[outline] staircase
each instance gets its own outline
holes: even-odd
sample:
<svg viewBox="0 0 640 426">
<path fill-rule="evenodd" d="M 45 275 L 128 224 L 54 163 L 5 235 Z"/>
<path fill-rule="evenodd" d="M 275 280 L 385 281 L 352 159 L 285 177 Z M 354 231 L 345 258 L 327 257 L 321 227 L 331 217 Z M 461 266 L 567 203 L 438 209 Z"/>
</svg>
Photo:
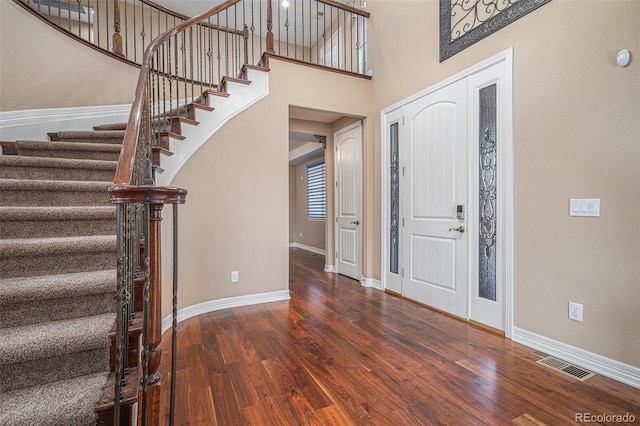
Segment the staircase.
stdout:
<svg viewBox="0 0 640 426">
<path fill-rule="evenodd" d="M 101 395 L 109 373 L 109 334 L 114 324 L 116 280 L 116 208 L 110 204 L 107 189 L 112 183 L 123 135 L 123 131 L 96 131 L 92 132 L 62 132 L 50 135 L 52 141 L 15 141 L 16 155 L 0 155 L 0 385 L 0 425 L 83 425 L 96 423 L 94 407 Z"/>
</svg>

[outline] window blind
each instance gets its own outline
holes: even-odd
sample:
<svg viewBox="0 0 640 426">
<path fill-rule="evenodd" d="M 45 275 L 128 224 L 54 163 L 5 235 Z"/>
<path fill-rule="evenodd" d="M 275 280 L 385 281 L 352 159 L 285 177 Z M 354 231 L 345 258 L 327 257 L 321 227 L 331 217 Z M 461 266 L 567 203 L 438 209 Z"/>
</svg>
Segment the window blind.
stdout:
<svg viewBox="0 0 640 426">
<path fill-rule="evenodd" d="M 307 165 L 307 194 L 308 218 L 313 219 L 326 219 L 326 196 L 325 173 L 325 160 Z"/>
</svg>

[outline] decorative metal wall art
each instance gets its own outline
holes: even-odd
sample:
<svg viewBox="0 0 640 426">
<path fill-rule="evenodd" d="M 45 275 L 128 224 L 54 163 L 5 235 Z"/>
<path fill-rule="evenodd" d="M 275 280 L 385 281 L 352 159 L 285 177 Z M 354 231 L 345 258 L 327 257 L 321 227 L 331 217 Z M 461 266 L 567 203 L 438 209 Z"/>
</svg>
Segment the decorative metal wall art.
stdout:
<svg viewBox="0 0 640 426">
<path fill-rule="evenodd" d="M 399 130 L 398 123 L 393 123 L 390 127 L 390 246 L 390 272 L 398 274 L 399 269 L 399 205 L 400 199 L 399 176 Z"/>
<path fill-rule="evenodd" d="M 497 159 L 496 122 L 497 118 L 496 107 L 496 83 L 479 90 L 479 217 L 479 297 L 495 301 L 496 297 L 496 186 Z"/>
<path fill-rule="evenodd" d="M 497 31 L 551 0 L 440 0 L 440 62 L 452 56 L 489 35 Z"/>
</svg>

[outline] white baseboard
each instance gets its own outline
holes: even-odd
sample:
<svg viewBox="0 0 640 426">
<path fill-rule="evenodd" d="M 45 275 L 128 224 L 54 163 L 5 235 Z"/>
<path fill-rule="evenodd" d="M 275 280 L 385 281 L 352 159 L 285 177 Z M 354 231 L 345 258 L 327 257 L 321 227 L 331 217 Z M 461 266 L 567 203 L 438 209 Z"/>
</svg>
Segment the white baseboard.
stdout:
<svg viewBox="0 0 640 426">
<path fill-rule="evenodd" d="M 311 252 L 325 256 L 326 256 L 326 251 L 322 249 L 317 248 L 303 244 L 294 242 L 289 244 L 290 247 L 297 248 Z"/>
<path fill-rule="evenodd" d="M 512 340 L 516 342 L 569 362 L 573 363 L 597 373 L 634 387 L 640 389 L 640 368 L 623 363 L 588 351 L 552 339 L 515 327 L 513 329 Z"/>
<path fill-rule="evenodd" d="M 178 310 L 177 320 L 180 322 L 195 316 L 219 310 L 238 307 L 266 303 L 280 301 L 285 301 L 290 299 L 290 295 L 289 290 L 278 291 L 240 296 L 226 298 L 213 300 L 186 307 Z M 172 316 L 168 315 L 162 319 L 162 334 L 172 327 Z"/>
<path fill-rule="evenodd" d="M 326 264 L 324 268 L 324 272 L 336 273 L 335 265 L 332 265 Z"/>
<path fill-rule="evenodd" d="M 382 290 L 382 284 L 380 280 L 373 279 L 371 278 L 367 278 L 363 277 L 360 281 L 363 286 L 368 287 L 374 288 L 380 290 Z"/>
</svg>

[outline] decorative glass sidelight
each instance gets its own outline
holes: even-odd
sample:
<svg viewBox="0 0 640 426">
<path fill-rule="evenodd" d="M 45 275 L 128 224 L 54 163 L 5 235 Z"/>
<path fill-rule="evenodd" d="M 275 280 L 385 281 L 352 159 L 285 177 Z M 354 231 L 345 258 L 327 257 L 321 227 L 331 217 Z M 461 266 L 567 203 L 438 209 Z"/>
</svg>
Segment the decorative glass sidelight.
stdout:
<svg viewBox="0 0 640 426">
<path fill-rule="evenodd" d="M 399 193 L 399 130 L 398 123 L 393 123 L 390 127 L 390 247 L 390 272 L 397 274 L 399 270 L 399 204 L 400 200 Z"/>
<path fill-rule="evenodd" d="M 490 300 L 496 301 L 496 164 L 497 160 L 496 149 L 496 83 L 479 90 L 479 209 L 479 297 Z"/>
</svg>

